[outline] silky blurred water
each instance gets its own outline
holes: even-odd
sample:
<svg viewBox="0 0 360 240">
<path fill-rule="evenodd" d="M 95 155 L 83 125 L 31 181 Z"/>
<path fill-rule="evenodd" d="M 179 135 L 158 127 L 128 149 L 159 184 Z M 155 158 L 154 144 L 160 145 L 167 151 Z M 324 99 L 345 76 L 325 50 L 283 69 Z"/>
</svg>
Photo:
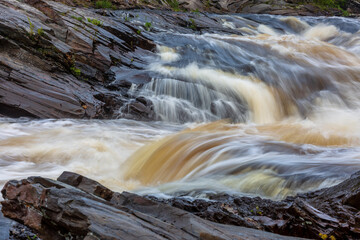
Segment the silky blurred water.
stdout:
<svg viewBox="0 0 360 240">
<path fill-rule="evenodd" d="M 300 18 L 263 15 L 235 15 L 231 16 L 216 16 L 224 27 L 240 30 L 241 35 L 207 34 L 183 34 L 172 31 L 165 35 L 159 34 L 157 38 L 157 56 L 147 68 L 155 76 L 148 84 L 131 86 L 130 93 L 150 100 L 153 104 L 156 121 L 148 122 L 121 119 L 104 121 L 96 120 L 54 120 L 0 119 L 0 185 L 10 179 L 18 179 L 34 175 L 55 178 L 64 170 L 74 171 L 94 179 L 117 191 L 130 190 L 145 194 L 186 195 L 196 197 L 202 197 L 214 192 L 227 192 L 233 194 L 250 194 L 276 199 L 333 185 L 345 179 L 360 168 L 360 25 L 358 20 L 342 18 Z"/>
</svg>

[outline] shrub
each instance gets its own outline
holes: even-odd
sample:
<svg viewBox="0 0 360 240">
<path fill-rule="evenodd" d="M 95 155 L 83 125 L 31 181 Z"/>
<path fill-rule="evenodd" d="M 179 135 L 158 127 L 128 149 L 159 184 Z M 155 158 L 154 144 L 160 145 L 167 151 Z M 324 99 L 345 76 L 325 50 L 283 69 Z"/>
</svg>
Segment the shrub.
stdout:
<svg viewBox="0 0 360 240">
<path fill-rule="evenodd" d="M 179 4 L 180 3 L 176 0 L 167 0 L 167 2 L 172 9 L 172 10 L 177 12 L 180 11 Z"/>
<path fill-rule="evenodd" d="M 112 3 L 109 1 L 105 0 L 103 1 L 96 1 L 95 6 L 95 8 L 113 8 Z"/>
</svg>

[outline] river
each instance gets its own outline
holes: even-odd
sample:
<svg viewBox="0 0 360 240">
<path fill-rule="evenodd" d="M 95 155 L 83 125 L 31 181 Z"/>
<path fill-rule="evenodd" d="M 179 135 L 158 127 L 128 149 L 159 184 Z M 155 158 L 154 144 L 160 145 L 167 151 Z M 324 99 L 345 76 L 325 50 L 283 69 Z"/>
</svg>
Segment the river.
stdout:
<svg viewBox="0 0 360 240">
<path fill-rule="evenodd" d="M 131 86 L 130 94 L 150 100 L 153 105 L 155 121 L 147 122 L 123 119 L 105 120 L 92 120 L 54 119 L 41 120 L 0 118 L 0 185 L 11 179 L 18 179 L 35 175 L 55 178 L 63 171 L 74 171 L 92 178 L 117 191 L 127 190 L 145 194 L 176 196 L 206 197 L 209 192 L 253 195 L 276 199 L 334 185 L 360 169 L 360 25 L 358 20 L 343 18 L 304 17 L 300 18 L 263 15 L 217 15 L 227 29 L 239 29 L 243 35 L 208 33 L 202 35 L 179 33 L 174 28 L 153 36 L 157 44 L 157 53 L 146 67 L 153 77 L 149 83 Z"/>
</svg>

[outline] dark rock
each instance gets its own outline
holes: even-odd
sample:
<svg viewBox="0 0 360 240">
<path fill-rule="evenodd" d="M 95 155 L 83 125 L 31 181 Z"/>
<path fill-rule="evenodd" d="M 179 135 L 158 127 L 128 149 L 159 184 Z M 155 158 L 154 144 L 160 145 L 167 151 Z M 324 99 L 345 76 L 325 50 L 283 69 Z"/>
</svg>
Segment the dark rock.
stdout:
<svg viewBox="0 0 360 240">
<path fill-rule="evenodd" d="M 360 239 L 358 212 L 359 212 L 360 171 L 349 179 L 335 186 L 317 191 L 288 198 L 279 202 L 266 199 L 230 196 L 226 194 L 222 195 L 209 195 L 211 201 L 201 200 L 191 200 L 179 197 L 163 200 L 150 197 L 148 198 L 169 204 L 173 206 L 190 212 L 205 219 L 220 223 L 237 225 L 250 227 L 285 235 L 312 238 L 318 238 L 319 233 L 326 234 L 329 236 L 333 235 L 337 239 Z"/>
<path fill-rule="evenodd" d="M 105 83 L 109 78 L 109 70 L 113 64 L 118 64 L 112 60 L 123 58 L 136 59 L 156 46 L 142 35 L 134 34 L 134 30 L 119 22 L 115 23 L 112 19 L 94 15 L 93 11 L 84 9 L 72 15 L 67 13 L 72 9 L 68 6 L 49 1 L 45 2 L 41 0 L 27 0 L 23 2 L 0 0 L 0 17 L 0 115 L 12 117 L 65 118 L 112 118 L 116 108 L 109 111 L 109 107 L 121 107 L 117 104 L 110 105 L 108 101 L 104 102 L 94 96 L 101 94 L 112 95 L 108 92 L 115 89 L 106 89 Z M 96 26 L 89 23 L 85 24 L 77 19 L 78 14 L 82 16 L 90 16 L 103 21 L 102 26 Z M 42 27 L 44 33 L 40 36 L 36 31 Z M 30 21 L 34 28 L 30 30 Z"/>
<path fill-rule="evenodd" d="M 2 192 L 5 199 L 2 203 L 4 215 L 23 223 L 37 231 L 42 239 L 63 239 L 71 237 L 73 239 L 265 239 L 293 239 L 291 238 L 237 226 L 223 225 L 205 220 L 183 210 L 161 203 L 153 201 L 137 195 L 125 192 L 121 194 L 113 192 L 95 181 L 74 173 L 65 172 L 58 179 L 62 181 L 56 181 L 39 177 L 33 177 L 20 181 L 11 181 L 6 184 Z"/>
<path fill-rule="evenodd" d="M 156 57 L 154 53 L 155 45 L 168 29 L 181 33 L 221 33 L 242 35 L 240 30 L 223 27 L 222 17 L 199 12 L 195 13 L 175 12 L 152 10 L 115 11 L 107 9 L 78 8 L 75 12 L 71 6 L 91 7 L 94 3 L 88 0 L 71 1 L 65 0 L 54 1 L 32 0 L 18 1 L 0 0 L 0 115 L 11 117 L 58 118 L 116 118 L 124 102 L 130 103 L 121 116 L 139 119 L 151 119 L 154 114 L 149 104 L 140 105 L 127 92 L 133 83 L 138 86 L 150 81 L 154 77 L 160 77 L 146 69 Z M 297 2 L 236 0 L 222 1 L 210 1 L 192 0 L 190 1 L 179 1 L 179 9 L 206 11 L 218 13 L 240 13 L 247 12 L 290 15 L 342 14 L 339 10 L 323 10 L 311 4 L 302 5 Z M 145 8 L 172 9 L 168 1 L 111 1 L 116 7 L 124 9 Z M 357 0 L 349 0 L 346 5 L 355 13 L 360 9 Z M 144 30 L 144 25 L 149 20 L 154 26 L 148 31 Z M 102 24 L 95 24 L 88 22 L 85 16 L 90 19 L 97 19 Z M 43 29 L 43 34 L 38 34 L 38 29 Z M 128 18 L 137 19 L 129 22 Z M 107 97 L 95 97 L 102 95 Z"/>
</svg>

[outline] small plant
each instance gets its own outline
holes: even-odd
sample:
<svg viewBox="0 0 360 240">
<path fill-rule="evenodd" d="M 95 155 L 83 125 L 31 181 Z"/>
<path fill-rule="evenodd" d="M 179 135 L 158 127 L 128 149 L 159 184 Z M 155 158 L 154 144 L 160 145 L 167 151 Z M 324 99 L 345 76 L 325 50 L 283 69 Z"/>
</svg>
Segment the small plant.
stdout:
<svg viewBox="0 0 360 240">
<path fill-rule="evenodd" d="M 95 6 L 95 8 L 113 8 L 112 3 L 109 1 L 105 0 L 103 1 L 96 1 Z"/>
<path fill-rule="evenodd" d="M 81 75 L 81 70 L 77 68 L 74 66 L 73 65 L 70 69 L 73 75 L 77 76 L 75 77 L 80 77 Z"/>
<path fill-rule="evenodd" d="M 319 237 L 324 240 L 328 240 L 326 239 L 332 240 L 336 240 L 335 236 L 331 235 L 329 238 L 327 234 L 319 233 Z"/>
<path fill-rule="evenodd" d="M 102 26 L 102 22 L 96 19 L 87 18 L 88 22 L 89 22 L 97 26 Z"/>
<path fill-rule="evenodd" d="M 35 26 L 34 25 L 31 21 L 29 17 L 26 19 L 28 19 L 30 31 L 29 30 L 29 35 L 32 36 L 34 35 L 34 30 Z"/>
<path fill-rule="evenodd" d="M 28 236 L 27 237 L 28 240 L 36 240 L 38 238 L 37 235 L 33 235 L 32 237 Z"/>
<path fill-rule="evenodd" d="M 195 31 L 196 29 L 197 31 L 197 27 L 195 22 L 194 19 L 190 18 L 189 17 L 190 25 L 189 23 L 189 28 L 190 28 Z"/>
<path fill-rule="evenodd" d="M 139 35 L 141 34 L 141 30 L 139 28 L 137 31 L 138 36 Z"/>
<path fill-rule="evenodd" d="M 150 31 L 152 24 L 150 22 L 146 22 L 145 25 L 144 25 L 147 31 Z"/>
<path fill-rule="evenodd" d="M 205 5 L 206 8 L 210 8 L 211 7 L 210 0 L 206 0 Z"/>
<path fill-rule="evenodd" d="M 178 12 L 180 11 L 179 2 L 176 0 L 167 0 L 167 2 L 172 9 L 173 11 Z"/>
<path fill-rule="evenodd" d="M 71 18 L 72 18 L 81 22 L 83 22 L 84 18 L 82 17 L 71 16 Z"/>
<path fill-rule="evenodd" d="M 44 35 L 44 31 L 42 27 L 38 29 L 37 28 L 37 32 L 39 36 L 43 36 Z"/>
</svg>

